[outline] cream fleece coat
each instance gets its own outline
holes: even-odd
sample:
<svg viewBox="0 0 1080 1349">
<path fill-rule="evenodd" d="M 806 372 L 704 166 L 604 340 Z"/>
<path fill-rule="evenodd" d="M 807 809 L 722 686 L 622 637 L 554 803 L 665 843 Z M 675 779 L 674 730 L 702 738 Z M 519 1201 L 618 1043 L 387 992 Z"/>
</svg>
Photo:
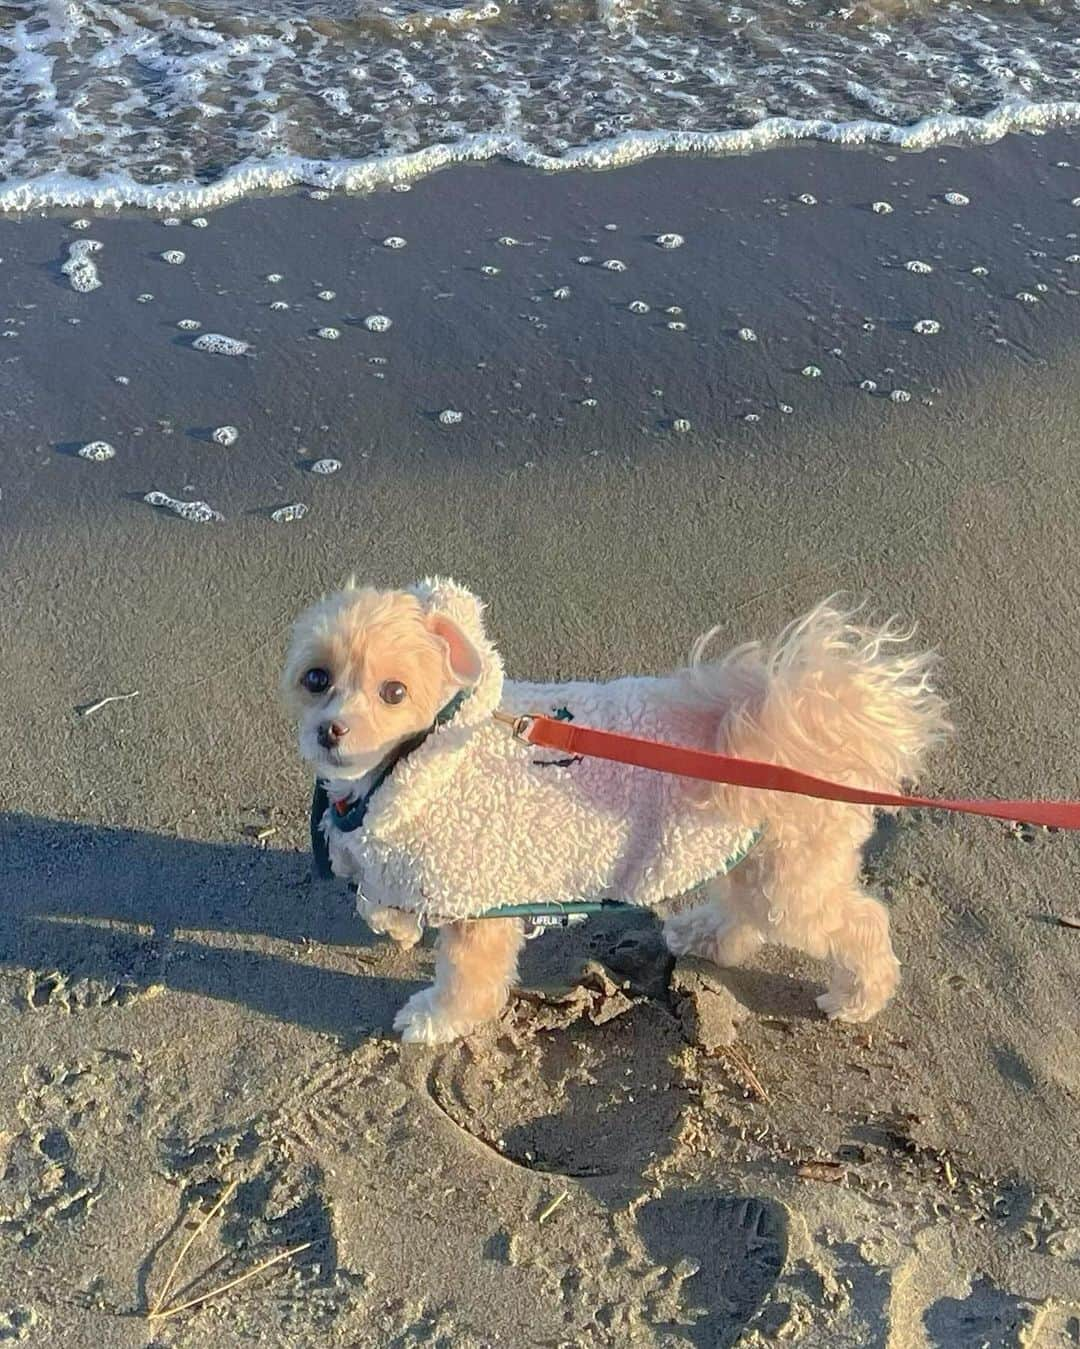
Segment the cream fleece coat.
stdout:
<svg viewBox="0 0 1080 1349">
<path fill-rule="evenodd" d="M 651 906 L 681 894 L 727 868 L 726 861 L 751 845 L 754 834 L 730 825 L 717 811 L 694 806 L 685 780 L 596 759 L 575 759 L 520 743 L 491 715 L 494 710 L 568 717 L 583 724 L 688 745 L 711 747 L 718 713 L 676 677 L 618 679 L 609 683 L 530 684 L 505 680 L 502 660 L 484 632 L 481 601 L 455 582 L 440 579 L 424 582 L 414 591 L 426 606 L 450 616 L 468 634 L 481 658 L 482 676 L 453 716 L 401 762 L 371 796 L 362 826 L 348 834 L 331 825 L 328 810 L 321 821 L 335 875 L 357 884 L 359 913 L 379 928 L 379 909 L 404 910 L 422 926 L 469 918 L 501 905 L 610 898 Z M 358 796 L 358 783 L 328 783 L 331 801 Z"/>
</svg>

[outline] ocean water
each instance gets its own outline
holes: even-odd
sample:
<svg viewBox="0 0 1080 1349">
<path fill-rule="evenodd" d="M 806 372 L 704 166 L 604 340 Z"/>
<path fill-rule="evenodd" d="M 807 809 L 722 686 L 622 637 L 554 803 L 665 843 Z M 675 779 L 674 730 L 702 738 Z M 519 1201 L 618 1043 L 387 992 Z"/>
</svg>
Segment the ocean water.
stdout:
<svg viewBox="0 0 1080 1349">
<path fill-rule="evenodd" d="M 992 140 L 1009 130 L 1080 122 L 1080 0 L 864 0 L 850 5 L 814 0 L 479 0 L 451 7 L 408 0 L 0 0 L 0 209 L 123 204 L 165 209 L 195 209 L 296 184 L 357 190 L 407 181 L 456 160 L 506 156 L 550 169 L 607 166 L 665 152 L 718 154 L 756 149 L 788 139 L 879 140 L 914 149 L 946 140 Z"/>
</svg>

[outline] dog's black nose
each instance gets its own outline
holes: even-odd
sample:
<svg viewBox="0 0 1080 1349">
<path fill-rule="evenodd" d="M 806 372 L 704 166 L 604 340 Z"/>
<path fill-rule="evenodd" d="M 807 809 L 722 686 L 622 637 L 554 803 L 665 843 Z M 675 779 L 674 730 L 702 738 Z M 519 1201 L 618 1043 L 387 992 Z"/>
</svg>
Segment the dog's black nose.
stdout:
<svg viewBox="0 0 1080 1349">
<path fill-rule="evenodd" d="M 340 721 L 326 721 L 319 726 L 317 736 L 320 746 L 325 749 L 331 749 L 336 747 L 348 732 L 348 727 Z"/>
</svg>

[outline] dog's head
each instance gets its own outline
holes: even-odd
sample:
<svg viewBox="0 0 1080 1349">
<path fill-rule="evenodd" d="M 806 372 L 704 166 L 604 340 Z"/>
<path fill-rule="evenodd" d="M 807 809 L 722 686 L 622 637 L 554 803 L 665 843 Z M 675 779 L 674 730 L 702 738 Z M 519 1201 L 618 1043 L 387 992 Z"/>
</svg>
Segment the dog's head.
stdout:
<svg viewBox="0 0 1080 1349">
<path fill-rule="evenodd" d="M 301 753 L 320 777 L 346 780 L 361 778 L 401 743 L 432 726 L 440 711 L 462 690 L 474 687 L 484 674 L 481 645 L 455 618 L 425 602 L 420 593 L 349 587 L 330 595 L 302 612 L 294 626 L 281 682 L 286 702 L 298 722 Z"/>
</svg>

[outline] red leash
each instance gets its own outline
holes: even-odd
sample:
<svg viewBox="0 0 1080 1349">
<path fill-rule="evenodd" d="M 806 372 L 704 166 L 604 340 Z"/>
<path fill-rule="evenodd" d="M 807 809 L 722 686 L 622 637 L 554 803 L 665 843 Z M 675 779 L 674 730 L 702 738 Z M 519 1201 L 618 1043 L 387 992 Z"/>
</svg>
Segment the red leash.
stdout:
<svg viewBox="0 0 1080 1349">
<path fill-rule="evenodd" d="M 830 801 L 893 808 L 921 807 L 1070 830 L 1080 830 L 1080 802 L 1045 801 L 958 800 L 896 795 L 846 786 L 784 767 L 587 727 L 541 715 L 518 717 L 496 712 L 496 719 L 512 725 L 516 737 L 531 745 L 721 784 L 807 796 Z"/>
</svg>

